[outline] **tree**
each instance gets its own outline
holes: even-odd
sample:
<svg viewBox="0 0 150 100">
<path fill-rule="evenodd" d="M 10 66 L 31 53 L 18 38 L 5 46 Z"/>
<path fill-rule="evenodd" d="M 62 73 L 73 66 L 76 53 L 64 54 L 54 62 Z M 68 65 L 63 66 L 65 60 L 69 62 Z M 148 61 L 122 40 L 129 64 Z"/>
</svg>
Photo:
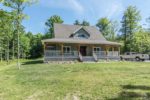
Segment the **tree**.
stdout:
<svg viewBox="0 0 150 100">
<path fill-rule="evenodd" d="M 31 46 L 30 45 L 30 39 L 25 35 L 27 34 L 22 34 L 20 37 L 20 41 L 21 39 L 20 44 L 21 50 L 20 48 L 21 53 L 20 51 L 20 57 L 24 58 L 28 57 L 30 50 Z"/>
<path fill-rule="evenodd" d="M 5 0 L 4 3 L 4 5 L 12 9 L 13 11 L 14 13 L 15 11 L 14 16 L 15 24 L 16 26 L 15 27 L 17 31 L 17 45 L 18 47 L 17 52 L 18 50 L 17 55 L 18 53 L 17 60 L 18 58 L 17 65 L 20 70 L 20 65 L 19 61 L 20 57 L 20 43 L 19 45 L 20 41 L 19 38 L 20 40 L 20 33 L 21 25 L 22 21 L 25 17 L 23 13 L 23 12 L 25 8 L 25 7 L 30 5 L 34 2 L 36 1 L 30 0 Z"/>
<path fill-rule="evenodd" d="M 84 26 L 90 26 L 90 23 L 84 20 L 83 21 L 81 25 Z"/>
<path fill-rule="evenodd" d="M 99 29 L 101 33 L 102 31 L 103 36 L 108 40 L 113 41 L 115 41 L 118 30 L 119 30 L 118 27 L 119 26 L 117 21 L 111 21 L 107 18 L 106 17 L 99 19 L 97 24 L 96 25 Z"/>
<path fill-rule="evenodd" d="M 79 21 L 80 20 L 75 20 L 74 25 L 81 25 Z"/>
<path fill-rule="evenodd" d="M 20 3 L 18 4 L 19 0 L 10 0 L 10 3 L 9 0 L 7 0 L 3 2 L 4 5 L 12 9 L 8 11 L 0 10 L 0 59 L 1 61 L 4 60 L 8 62 L 10 58 L 11 59 L 15 59 L 15 57 L 17 58 L 19 54 L 19 58 L 29 58 L 33 58 L 42 57 L 43 53 L 43 49 L 41 41 L 43 39 L 43 35 L 39 33 L 40 34 L 34 35 L 31 32 L 27 33 L 24 31 L 24 27 L 25 26 L 21 25 L 22 20 L 26 17 L 25 16 L 23 13 L 24 8 L 28 5 L 30 5 L 30 1 L 25 3 Z M 18 7 L 19 5 L 20 11 L 18 14 Z M 18 58 L 18 63 L 19 61 L 19 59 Z M 15 37 L 18 36 L 18 38 Z M 18 66 L 19 68 L 21 67 L 19 66 Z M 21 4 L 23 5 L 20 5 Z M 25 4 L 27 5 L 24 5 Z M 17 51 L 19 52 L 16 52 Z"/>
<path fill-rule="evenodd" d="M 28 58 L 37 58 L 42 57 L 43 53 L 43 47 L 41 41 L 44 37 L 44 35 L 40 33 L 34 35 L 30 32 L 29 31 L 26 35 L 29 39 L 30 40 L 29 43 L 30 50 L 29 51 Z"/>
<path fill-rule="evenodd" d="M 4 43 L 0 45 L 4 45 L 3 46 L 2 48 L 1 46 L 1 58 L 2 56 L 2 49 L 3 47 L 3 49 L 5 52 L 5 61 L 6 59 L 8 64 L 9 63 L 10 53 L 10 41 L 12 37 L 13 27 L 12 28 L 13 19 L 12 21 L 13 16 L 10 15 L 12 14 L 3 10 L 0 11 L 1 13 L 0 18 L 1 34 L 2 35 L 1 38 L 1 43 Z M 2 58 L 0 59 L 2 60 Z"/>
<path fill-rule="evenodd" d="M 2 10 L 0 10 L 0 58 L 2 63 L 3 57 L 3 51 L 4 47 L 3 45 L 4 43 L 3 42 L 4 40 L 3 35 L 4 37 L 3 28 L 3 19 L 5 15 L 5 12 Z"/>
<path fill-rule="evenodd" d="M 101 31 L 102 33 L 106 39 L 109 39 L 110 29 L 111 22 L 110 21 L 108 18 L 104 17 L 104 18 L 99 19 L 97 24 L 96 25 L 99 29 L 100 33 Z"/>
<path fill-rule="evenodd" d="M 148 24 L 148 31 L 150 31 L 150 17 L 146 19 L 146 20 Z"/>
<path fill-rule="evenodd" d="M 85 26 L 90 26 L 90 23 L 88 21 L 84 20 L 82 21 L 84 22 L 81 22 L 77 20 L 75 20 L 74 25 L 78 25 Z"/>
<path fill-rule="evenodd" d="M 131 51 L 131 44 L 130 46 L 131 41 L 133 38 L 135 32 L 140 31 L 138 30 L 139 26 L 139 21 L 141 20 L 140 11 L 139 12 L 135 6 L 129 6 L 125 11 L 121 22 L 122 24 L 121 32 L 124 34 L 124 46 L 125 44 L 124 49 L 124 51 Z"/>
<path fill-rule="evenodd" d="M 5 46 L 6 50 L 5 48 L 6 55 L 5 55 L 7 62 L 8 64 L 9 62 L 10 54 L 9 56 L 10 52 L 10 41 L 11 37 L 12 33 L 11 35 L 12 30 L 10 29 L 12 29 L 11 26 L 8 25 L 11 25 L 12 22 L 9 16 L 5 16 L 5 18 L 3 20 L 3 29 L 4 31 L 2 32 L 6 33 L 4 35 L 5 44 L 6 48 Z M 3 43 L 4 43 L 4 42 L 3 41 Z"/>
<path fill-rule="evenodd" d="M 150 53 L 149 50 L 150 52 L 150 34 L 147 32 L 141 31 L 136 33 L 135 33 L 131 43 L 132 49 L 132 51 L 143 53 Z"/>
<path fill-rule="evenodd" d="M 31 45 L 30 54 L 30 58 L 35 58 L 42 57 L 43 53 L 43 47 L 41 41 L 43 39 L 43 35 L 39 33 L 35 35 L 34 34 L 31 40 L 29 41 L 33 43 L 29 45 Z"/>
<path fill-rule="evenodd" d="M 46 38 L 50 38 L 54 37 L 54 23 L 63 23 L 64 22 L 61 18 L 61 17 L 57 15 L 54 15 L 50 17 L 45 24 L 48 28 L 48 32 L 45 34 L 48 34 L 49 37 Z"/>
<path fill-rule="evenodd" d="M 119 30 L 119 25 L 117 21 L 111 21 L 110 25 L 110 29 L 109 38 L 108 40 L 115 41 L 116 39 L 117 34 Z"/>
</svg>

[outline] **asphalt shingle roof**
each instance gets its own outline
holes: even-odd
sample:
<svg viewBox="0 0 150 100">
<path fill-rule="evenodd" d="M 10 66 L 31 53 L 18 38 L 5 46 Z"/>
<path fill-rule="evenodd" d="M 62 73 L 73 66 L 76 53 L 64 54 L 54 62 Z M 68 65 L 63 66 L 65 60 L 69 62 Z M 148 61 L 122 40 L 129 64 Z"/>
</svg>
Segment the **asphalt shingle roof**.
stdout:
<svg viewBox="0 0 150 100">
<path fill-rule="evenodd" d="M 86 30 L 90 35 L 89 39 L 93 39 L 96 40 L 94 39 L 102 40 L 106 40 L 97 28 L 93 26 L 87 26 L 73 25 L 59 24 L 54 24 L 54 32 L 55 38 L 66 38 L 64 39 L 70 38 L 70 35 L 74 33 L 72 32 L 74 32 L 82 27 L 84 30 L 85 28 L 85 32 Z"/>
</svg>

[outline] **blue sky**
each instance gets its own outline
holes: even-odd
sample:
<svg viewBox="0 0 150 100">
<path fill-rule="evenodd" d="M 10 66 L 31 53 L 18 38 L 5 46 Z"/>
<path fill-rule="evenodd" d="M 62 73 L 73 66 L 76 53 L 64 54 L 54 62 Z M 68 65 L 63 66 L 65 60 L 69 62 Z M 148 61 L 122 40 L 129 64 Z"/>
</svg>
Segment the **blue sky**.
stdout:
<svg viewBox="0 0 150 100">
<path fill-rule="evenodd" d="M 150 0 L 39 0 L 39 2 L 38 3 L 26 8 L 24 12 L 26 14 L 30 17 L 29 18 L 23 21 L 23 25 L 26 27 L 26 31 L 30 31 L 34 33 L 38 33 L 39 32 L 44 33 L 46 29 L 45 24 L 44 24 L 49 17 L 56 14 L 57 15 L 61 16 L 64 21 L 65 24 L 73 24 L 76 19 L 81 20 L 79 21 L 86 20 L 88 21 L 92 24 L 90 25 L 95 25 L 98 19 L 102 17 L 107 17 L 112 20 L 116 20 L 119 22 L 120 22 L 123 15 L 123 12 L 127 6 L 132 5 L 137 6 L 137 8 L 141 11 L 142 19 L 141 24 L 146 24 L 145 19 L 150 16 L 150 8 L 149 3 L 150 5 Z"/>
</svg>

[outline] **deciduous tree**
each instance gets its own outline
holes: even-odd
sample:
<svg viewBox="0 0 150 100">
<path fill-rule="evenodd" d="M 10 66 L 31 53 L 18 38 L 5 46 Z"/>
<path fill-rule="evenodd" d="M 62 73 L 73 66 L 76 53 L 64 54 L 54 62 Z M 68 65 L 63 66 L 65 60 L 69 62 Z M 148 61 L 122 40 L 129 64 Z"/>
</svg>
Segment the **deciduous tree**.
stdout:
<svg viewBox="0 0 150 100">
<path fill-rule="evenodd" d="M 149 50 L 150 52 L 150 34 L 147 32 L 141 31 L 136 33 L 135 33 L 131 43 L 132 49 L 132 51 L 142 53 L 150 53 Z"/>
<path fill-rule="evenodd" d="M 14 15 L 15 24 L 16 26 L 15 27 L 17 31 L 17 41 L 18 51 L 17 49 L 18 53 L 17 51 L 18 57 L 17 56 L 18 60 L 17 65 L 20 70 L 20 65 L 19 61 L 20 57 L 20 32 L 22 20 L 25 18 L 25 14 L 24 16 L 23 12 L 26 6 L 28 6 L 35 2 L 35 0 L 4 0 L 4 5 L 12 9 L 13 12 L 15 12 Z"/>
<path fill-rule="evenodd" d="M 88 21 L 84 20 L 81 22 L 79 20 L 75 20 L 74 25 L 79 25 L 86 26 L 90 26 L 90 23 Z"/>
<path fill-rule="evenodd" d="M 49 34 L 45 36 L 50 36 L 45 38 L 50 38 L 54 37 L 53 33 L 54 35 L 54 23 L 63 23 L 64 22 L 61 17 L 57 15 L 54 15 L 50 17 L 45 24 L 48 28 L 48 32 L 45 34 Z"/>
<path fill-rule="evenodd" d="M 133 39 L 134 33 L 138 32 L 139 30 L 138 31 L 139 25 L 139 21 L 141 20 L 140 11 L 139 12 L 135 6 L 129 6 L 125 11 L 123 16 L 122 18 L 122 22 L 121 20 L 122 26 L 121 31 L 124 35 L 124 42 L 125 46 L 124 47 L 124 51 L 131 51 L 131 47 L 132 48 L 130 44 L 132 39 Z"/>
<path fill-rule="evenodd" d="M 99 29 L 100 33 L 101 31 L 102 33 L 106 39 L 109 39 L 110 29 L 111 22 L 108 18 L 104 17 L 104 18 L 99 19 L 97 24 L 96 25 Z"/>
</svg>

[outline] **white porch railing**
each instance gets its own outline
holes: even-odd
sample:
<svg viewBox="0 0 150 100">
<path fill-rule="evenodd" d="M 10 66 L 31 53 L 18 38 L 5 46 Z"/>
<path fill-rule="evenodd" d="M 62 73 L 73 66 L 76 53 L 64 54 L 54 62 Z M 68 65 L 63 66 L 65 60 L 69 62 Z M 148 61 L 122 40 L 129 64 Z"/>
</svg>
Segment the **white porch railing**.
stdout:
<svg viewBox="0 0 150 100">
<path fill-rule="evenodd" d="M 97 56 L 98 57 L 108 57 L 106 56 L 111 57 L 115 57 L 119 56 L 119 52 L 117 51 L 108 51 L 110 52 L 102 51 L 97 51 L 99 52 L 94 52 Z"/>
<path fill-rule="evenodd" d="M 47 57 L 62 57 L 60 56 L 67 57 L 78 57 L 78 52 L 76 51 L 72 51 L 65 53 L 67 52 L 63 52 L 63 53 L 60 51 L 55 51 L 57 50 L 53 51 L 51 50 L 47 50 L 44 52 L 44 56 Z"/>
<path fill-rule="evenodd" d="M 109 51 L 107 56 L 113 56 L 114 57 L 119 56 L 119 52 L 117 51 Z"/>
<path fill-rule="evenodd" d="M 80 53 L 77 51 L 63 52 L 63 53 L 59 50 L 51 51 L 53 50 L 47 50 L 43 53 L 46 53 L 44 55 L 44 59 L 78 59 L 79 58 L 82 62 L 83 59 L 81 53 Z M 117 51 L 110 51 L 106 53 L 106 51 L 99 51 L 97 52 L 92 52 L 94 53 L 90 56 L 93 56 L 96 61 L 101 58 L 108 58 L 106 57 L 110 58 L 114 58 L 119 57 L 119 52 Z"/>
<path fill-rule="evenodd" d="M 55 57 L 60 56 L 62 55 L 61 52 L 62 51 L 51 51 L 53 50 L 49 51 L 51 50 L 47 50 L 44 52 L 44 56 L 46 57 L 50 57 L 57 56 Z"/>
<path fill-rule="evenodd" d="M 98 56 L 96 57 L 102 57 L 100 56 L 104 57 L 108 55 L 107 54 L 106 51 L 99 51 L 97 52 L 92 52 L 94 53 Z"/>
<path fill-rule="evenodd" d="M 68 57 L 73 56 L 71 57 L 75 56 L 73 57 L 78 57 L 78 52 L 76 51 L 72 51 L 65 53 L 64 51 L 63 55 L 64 57 Z"/>
</svg>

